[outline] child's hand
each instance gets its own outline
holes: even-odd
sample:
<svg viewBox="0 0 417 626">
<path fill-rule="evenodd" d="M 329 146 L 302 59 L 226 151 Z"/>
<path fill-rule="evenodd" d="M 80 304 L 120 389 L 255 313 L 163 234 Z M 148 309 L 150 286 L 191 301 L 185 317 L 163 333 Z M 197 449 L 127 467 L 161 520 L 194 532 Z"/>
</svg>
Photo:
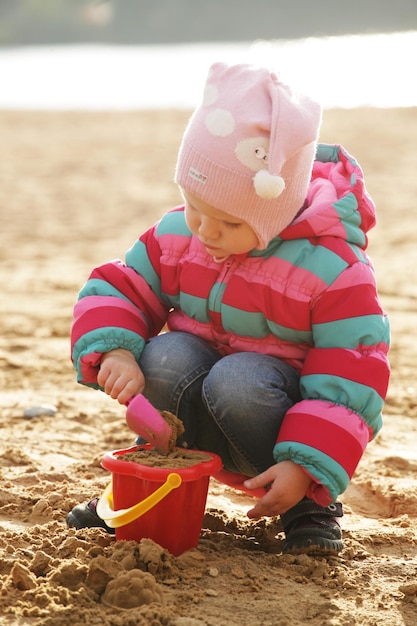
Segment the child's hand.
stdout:
<svg viewBox="0 0 417 626">
<path fill-rule="evenodd" d="M 247 514 L 250 519 L 258 519 L 263 516 L 276 516 L 284 513 L 300 501 L 305 495 L 311 482 L 311 478 L 306 474 L 300 465 L 288 460 L 279 463 L 272 466 L 262 473 L 248 480 L 243 484 L 250 489 L 271 485 L 269 490 Z"/>
<path fill-rule="evenodd" d="M 97 379 L 98 384 L 102 387 L 106 393 L 123 405 L 127 403 L 131 398 L 144 390 L 145 384 L 144 376 L 134 356 L 130 351 L 122 349 L 117 349 L 104 354 L 101 361 L 100 370 Z"/>
</svg>

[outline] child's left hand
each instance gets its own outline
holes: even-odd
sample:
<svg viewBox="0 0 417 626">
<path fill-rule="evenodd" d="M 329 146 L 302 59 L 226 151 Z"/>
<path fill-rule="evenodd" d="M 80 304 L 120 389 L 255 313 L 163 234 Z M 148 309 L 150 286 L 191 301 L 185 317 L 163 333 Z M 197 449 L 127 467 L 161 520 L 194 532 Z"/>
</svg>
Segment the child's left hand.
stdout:
<svg viewBox="0 0 417 626">
<path fill-rule="evenodd" d="M 246 488 L 253 489 L 270 485 L 270 489 L 268 491 L 247 514 L 250 519 L 258 519 L 264 516 L 275 516 L 283 514 L 298 503 L 305 495 L 312 480 L 300 466 L 291 461 L 287 460 L 274 465 L 269 468 L 264 472 L 244 482 Z"/>
</svg>

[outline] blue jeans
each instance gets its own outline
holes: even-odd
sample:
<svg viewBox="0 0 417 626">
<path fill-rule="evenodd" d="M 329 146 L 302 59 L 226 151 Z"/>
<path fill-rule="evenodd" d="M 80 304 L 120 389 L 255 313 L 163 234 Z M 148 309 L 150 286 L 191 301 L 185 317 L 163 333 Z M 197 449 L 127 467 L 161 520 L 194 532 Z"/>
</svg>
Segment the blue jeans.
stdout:
<svg viewBox="0 0 417 626">
<path fill-rule="evenodd" d="M 144 395 L 159 410 L 167 410 L 178 416 L 184 424 L 185 431 L 178 441 L 178 445 L 217 453 L 222 458 L 225 469 L 251 476 L 257 475 L 275 463 L 272 453 L 284 415 L 293 404 L 300 400 L 299 375 L 295 369 L 275 357 L 249 352 L 244 352 L 223 356 L 198 337 L 183 332 L 168 332 L 153 338 L 147 342 L 139 362 L 145 377 Z"/>
</svg>

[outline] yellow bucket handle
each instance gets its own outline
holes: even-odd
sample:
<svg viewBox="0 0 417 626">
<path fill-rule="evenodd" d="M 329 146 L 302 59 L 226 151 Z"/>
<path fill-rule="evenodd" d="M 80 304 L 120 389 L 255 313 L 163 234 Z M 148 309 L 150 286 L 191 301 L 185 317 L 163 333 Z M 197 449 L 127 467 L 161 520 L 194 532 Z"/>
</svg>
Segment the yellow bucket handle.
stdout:
<svg viewBox="0 0 417 626">
<path fill-rule="evenodd" d="M 140 502 L 128 508 L 115 511 L 113 508 L 113 503 L 112 482 L 109 483 L 98 501 L 96 510 L 99 517 L 103 519 L 110 528 L 118 528 L 127 524 L 135 520 L 147 512 L 157 504 L 174 489 L 179 487 L 182 483 L 182 479 L 180 475 L 176 473 L 170 473 L 167 477 L 165 483 L 160 486 L 157 490 Z"/>
</svg>

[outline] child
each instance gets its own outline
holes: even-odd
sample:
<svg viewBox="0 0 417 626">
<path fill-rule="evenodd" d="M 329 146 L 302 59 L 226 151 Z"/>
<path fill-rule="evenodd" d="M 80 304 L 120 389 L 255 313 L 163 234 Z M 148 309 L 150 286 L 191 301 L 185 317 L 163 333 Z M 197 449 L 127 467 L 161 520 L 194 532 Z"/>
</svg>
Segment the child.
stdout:
<svg viewBox="0 0 417 626">
<path fill-rule="evenodd" d="M 268 69 L 217 63 L 210 68 L 202 102 L 188 124 L 179 153 L 175 179 L 185 200 L 140 237 L 126 254 L 126 262 L 114 261 L 95 269 L 78 297 L 72 331 L 72 355 L 80 383 L 101 389 L 122 404 L 141 391 L 159 409 L 177 414 L 186 429 L 177 444 L 219 453 L 226 469 L 247 476 L 246 489 L 269 488 L 248 513 L 249 519 L 280 515 L 285 533 L 284 552 L 337 553 L 342 549 L 341 526 L 342 506 L 336 499 L 346 488 L 367 445 L 381 427 L 381 412 L 389 381 L 388 349 L 390 324 L 379 303 L 373 267 L 365 252 L 368 232 L 375 224 L 374 204 L 366 192 L 360 167 L 340 146 L 316 144 L 322 114 L 319 105 L 305 96 L 297 96 Z M 96 499 L 74 508 L 67 517 L 69 526 L 107 526 L 96 514 Z M 160 333 L 166 323 L 169 332 Z"/>
</svg>

